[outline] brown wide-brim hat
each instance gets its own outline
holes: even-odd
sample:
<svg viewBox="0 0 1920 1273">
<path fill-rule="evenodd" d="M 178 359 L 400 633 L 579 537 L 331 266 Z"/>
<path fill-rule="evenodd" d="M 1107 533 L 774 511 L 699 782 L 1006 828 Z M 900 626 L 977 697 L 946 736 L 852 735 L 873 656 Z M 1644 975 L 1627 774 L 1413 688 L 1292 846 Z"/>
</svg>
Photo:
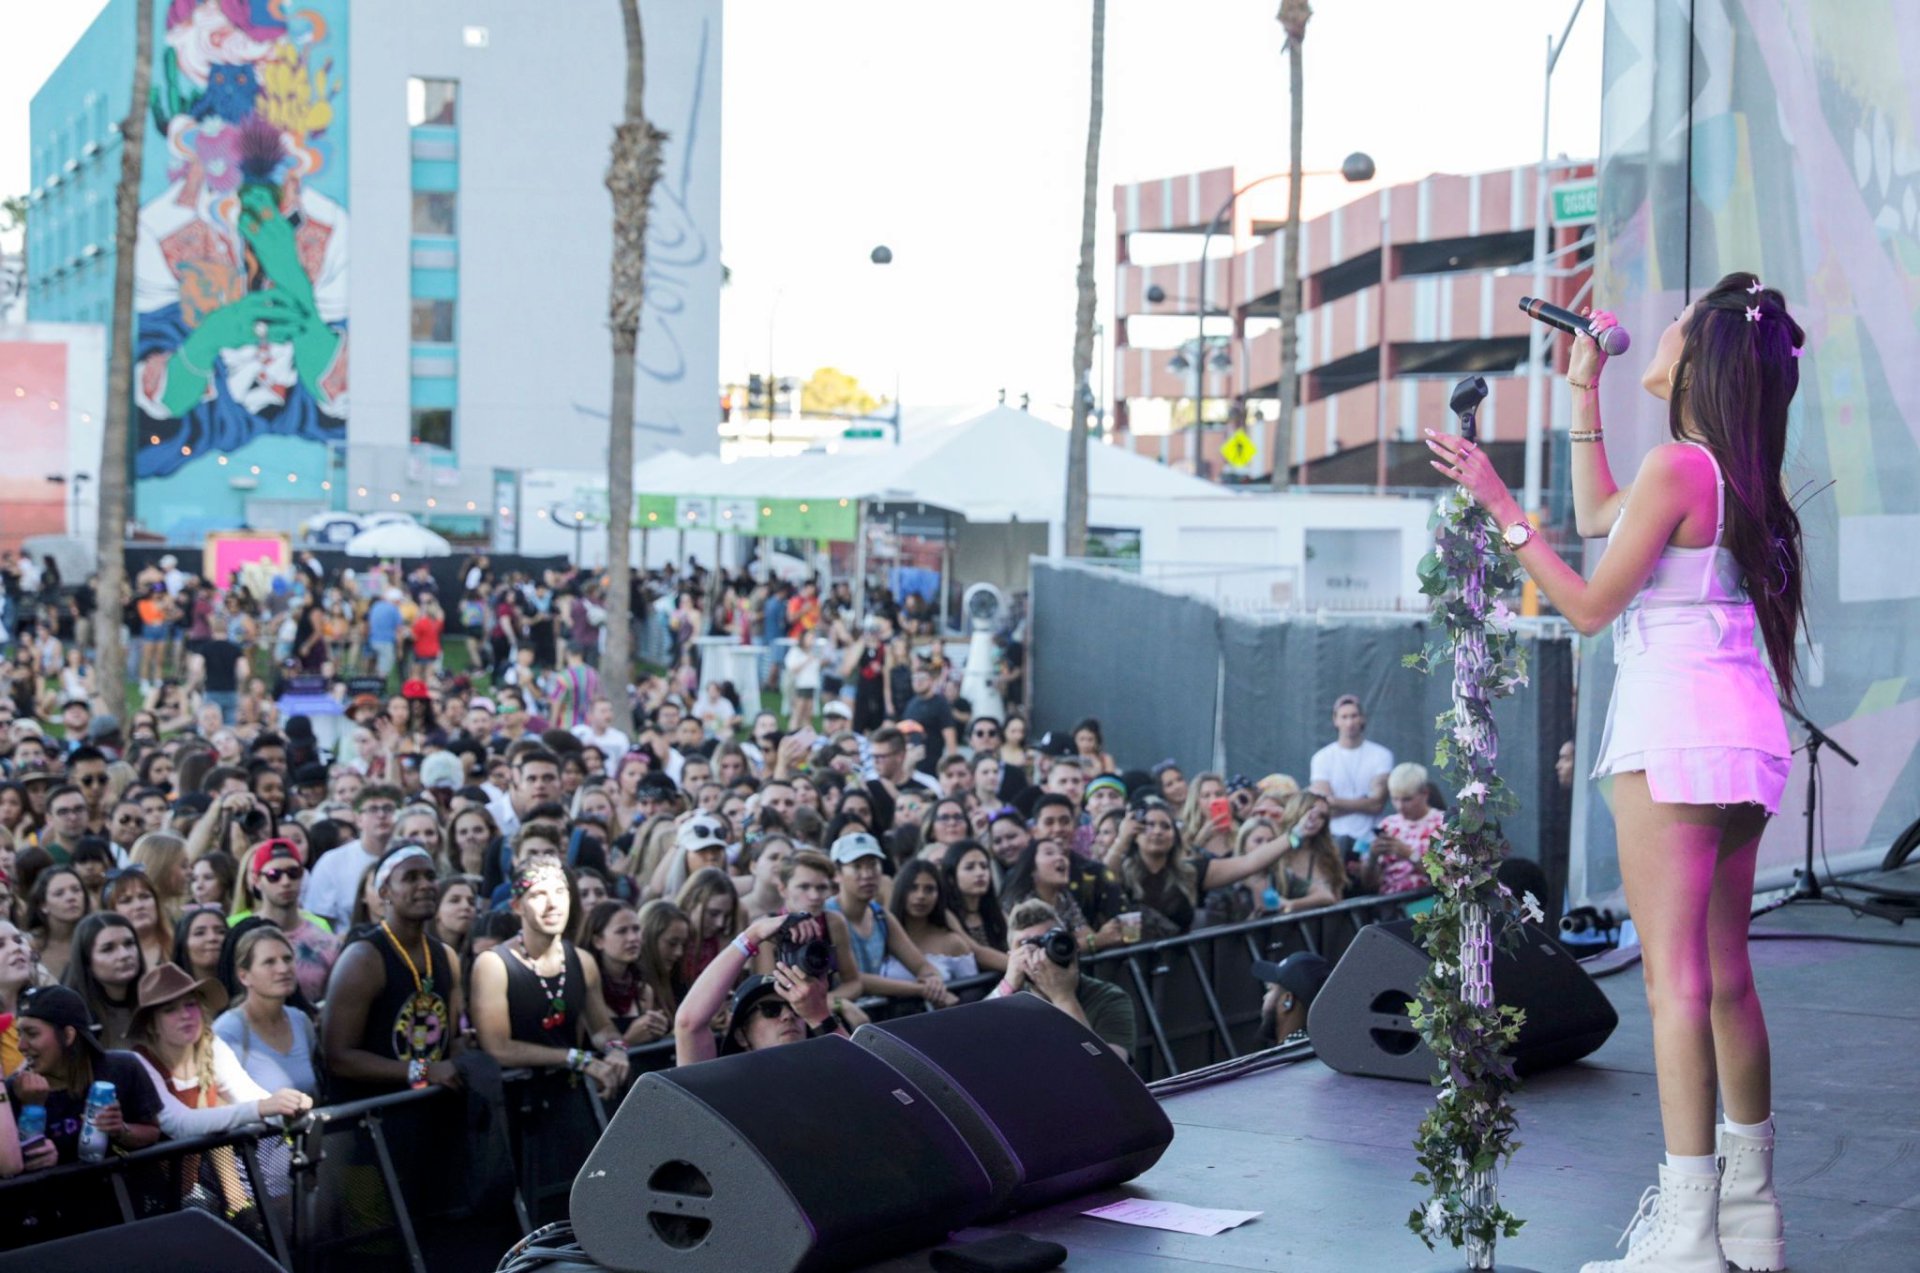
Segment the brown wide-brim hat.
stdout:
<svg viewBox="0 0 1920 1273">
<path fill-rule="evenodd" d="M 138 984 L 135 1009 L 130 1026 L 130 1033 L 137 1035 L 143 1032 L 147 1021 L 153 1012 L 189 996 L 199 996 L 206 1018 L 205 1029 L 212 1029 L 212 1018 L 225 1009 L 230 998 L 221 983 L 209 978 L 194 979 L 189 972 L 169 961 L 148 970 Z"/>
</svg>

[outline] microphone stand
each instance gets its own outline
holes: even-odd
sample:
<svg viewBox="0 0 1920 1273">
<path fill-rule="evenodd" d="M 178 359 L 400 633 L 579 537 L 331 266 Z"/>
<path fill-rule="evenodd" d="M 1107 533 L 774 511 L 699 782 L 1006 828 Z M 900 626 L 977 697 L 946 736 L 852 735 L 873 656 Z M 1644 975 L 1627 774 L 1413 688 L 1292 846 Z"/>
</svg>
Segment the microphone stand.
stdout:
<svg viewBox="0 0 1920 1273">
<path fill-rule="evenodd" d="M 1804 867 L 1795 872 L 1796 884 L 1792 892 L 1755 912 L 1754 919 L 1800 901 L 1838 905 L 1858 915 L 1869 915 L 1899 924 L 1912 915 L 1920 915 L 1920 894 L 1870 885 L 1842 884 L 1830 878 L 1824 888 L 1813 867 L 1818 816 L 1820 751 L 1823 746 L 1856 768 L 1860 761 L 1782 696 L 1779 705 L 1808 733 L 1805 748 L 1808 760 Z M 1838 894 L 1843 887 L 1874 895 L 1868 901 L 1858 901 Z"/>
</svg>

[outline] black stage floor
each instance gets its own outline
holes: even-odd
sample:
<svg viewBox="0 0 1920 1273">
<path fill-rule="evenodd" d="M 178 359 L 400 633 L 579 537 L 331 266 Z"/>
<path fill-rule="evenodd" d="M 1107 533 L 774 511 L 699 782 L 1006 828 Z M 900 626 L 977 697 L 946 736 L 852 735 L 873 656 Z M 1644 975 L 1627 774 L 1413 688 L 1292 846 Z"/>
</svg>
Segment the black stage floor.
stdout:
<svg viewBox="0 0 1920 1273">
<path fill-rule="evenodd" d="M 1177 1137 L 1162 1162 L 1132 1185 L 1017 1218 L 999 1228 L 1057 1241 L 1071 1250 L 1067 1268 L 1106 1271 L 1245 1269 L 1381 1273 L 1449 1267 L 1452 1252 L 1428 1253 L 1403 1223 L 1420 1198 L 1410 1141 L 1432 1090 L 1418 1085 L 1342 1076 L 1311 1060 L 1166 1098 Z M 1817 940 L 1755 941 L 1754 958 L 1775 1051 L 1776 1175 L 1787 1215 L 1789 1260 L 1796 1273 L 1909 1273 L 1920 1268 L 1920 951 Z M 1654 1182 L 1661 1151 L 1649 1024 L 1637 964 L 1600 982 L 1621 1015 L 1620 1027 L 1605 1046 L 1581 1064 L 1536 1076 L 1518 1096 L 1522 1148 L 1502 1180 L 1503 1198 L 1528 1223 L 1519 1237 L 1500 1246 L 1502 1262 L 1558 1273 L 1610 1255 L 1645 1186 Z M 1259 1219 L 1215 1237 L 1186 1236 L 1091 1219 L 1079 1212 L 1129 1195 L 1262 1213 Z M 1920 931 L 1804 903 L 1756 920 L 1755 932 L 1869 936 L 1920 943 Z M 928 1267 L 923 1253 L 871 1266 L 888 1273 Z M 1920 889 L 1920 868 L 1910 868 L 1884 882 Z"/>
</svg>

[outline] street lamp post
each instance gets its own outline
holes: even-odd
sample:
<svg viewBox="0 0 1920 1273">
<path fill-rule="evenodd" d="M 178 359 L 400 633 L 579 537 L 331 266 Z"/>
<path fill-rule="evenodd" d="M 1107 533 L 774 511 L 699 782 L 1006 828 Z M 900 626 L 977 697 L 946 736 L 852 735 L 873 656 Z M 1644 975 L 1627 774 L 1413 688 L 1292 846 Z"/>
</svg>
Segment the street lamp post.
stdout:
<svg viewBox="0 0 1920 1273">
<path fill-rule="evenodd" d="M 1529 514 L 1539 513 L 1544 444 L 1546 380 L 1542 364 L 1550 345 L 1548 328 L 1543 324 L 1530 324 L 1528 360 L 1528 412 L 1525 438 L 1522 507 Z M 1539 297 L 1545 295 L 1549 236 L 1548 154 L 1552 74 L 1585 1 L 1577 0 L 1557 43 L 1548 33 L 1543 87 L 1542 142 L 1536 177 L 1532 296 Z"/>
<path fill-rule="evenodd" d="M 575 544 L 573 563 L 576 568 L 582 568 L 583 536 L 586 527 L 586 515 L 584 511 L 575 507 L 571 515 Z M 563 504 L 548 505 L 545 511 L 549 519 L 556 525 L 564 524 L 567 519 L 562 516 Z"/>
<path fill-rule="evenodd" d="M 1278 172 L 1259 177 L 1238 187 L 1221 204 L 1203 235 L 1199 264 L 1199 282 L 1197 311 L 1198 341 L 1194 363 L 1196 418 L 1196 461 L 1204 436 L 1205 421 L 1202 414 L 1204 390 L 1208 274 L 1207 263 L 1211 239 L 1242 195 L 1265 183 L 1290 177 L 1289 172 Z M 1363 183 L 1372 179 L 1377 171 L 1374 162 L 1364 151 L 1348 155 L 1338 170 L 1317 170 L 1300 173 L 1301 177 L 1338 175 L 1350 183 Z M 1175 371 L 1184 370 L 1177 355 L 1169 364 Z M 1290 224 L 1285 231 L 1290 236 L 1297 236 L 1298 228 Z M 1158 302 L 1155 294 L 1157 286 L 1148 290 L 1148 300 Z M 1283 322 L 1282 335 L 1283 344 L 1288 338 L 1288 328 Z M 1281 351 L 1282 366 L 1287 362 L 1288 352 L 1284 347 Z M 1231 368 L 1231 359 L 1223 351 L 1222 360 Z M 1285 314 L 1287 297 L 1281 297 L 1281 310 Z M 1284 457 L 1274 456 L 1275 466 L 1284 462 Z M 1244 369 L 1240 393 L 1245 394 Z M 1283 401 L 1279 409 L 1284 412 L 1290 408 Z M 1163 463 L 1166 457 L 1163 441 Z"/>
</svg>

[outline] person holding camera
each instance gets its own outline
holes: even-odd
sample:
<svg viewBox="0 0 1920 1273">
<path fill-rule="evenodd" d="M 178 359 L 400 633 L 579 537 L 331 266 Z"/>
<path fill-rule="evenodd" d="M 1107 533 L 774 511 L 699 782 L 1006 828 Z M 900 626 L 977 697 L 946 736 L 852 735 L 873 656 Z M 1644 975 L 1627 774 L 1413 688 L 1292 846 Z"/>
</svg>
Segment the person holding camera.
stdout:
<svg viewBox="0 0 1920 1273">
<path fill-rule="evenodd" d="M 683 998 L 673 1018 L 677 1065 L 684 1066 L 726 1055 L 783 1045 L 826 1034 L 846 1032 L 828 1001 L 828 972 L 832 956 L 824 919 L 810 914 L 767 915 L 751 923 L 708 964 Z M 735 983 L 765 947 L 775 951 L 772 974 L 750 976 L 735 989 Z M 727 1009 L 724 1037 L 716 1037 L 712 1022 Z"/>
<path fill-rule="evenodd" d="M 1135 1037 L 1135 1014 L 1128 993 L 1113 984 L 1082 975 L 1078 966 L 1078 942 L 1054 909 L 1035 897 L 1019 903 L 1008 916 L 1009 954 L 1006 974 L 990 999 L 1023 992 L 1036 994 L 1090 1029 L 1125 1059 L 1130 1059 Z"/>
</svg>

